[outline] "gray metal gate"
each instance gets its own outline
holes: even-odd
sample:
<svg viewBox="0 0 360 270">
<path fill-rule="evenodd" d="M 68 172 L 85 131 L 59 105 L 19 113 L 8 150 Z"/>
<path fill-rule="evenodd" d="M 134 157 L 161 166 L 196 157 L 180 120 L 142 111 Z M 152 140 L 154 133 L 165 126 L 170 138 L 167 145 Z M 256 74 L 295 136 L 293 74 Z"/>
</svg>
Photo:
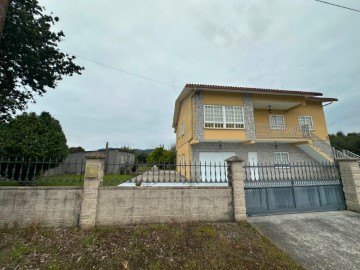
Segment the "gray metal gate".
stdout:
<svg viewBox="0 0 360 270">
<path fill-rule="evenodd" d="M 289 164 L 259 164 L 255 166 L 250 164 L 245 164 L 246 179 L 245 184 L 245 192 L 247 215 L 255 215 L 279 213 L 304 212 L 315 211 L 341 210 L 346 209 L 344 194 L 342 188 L 340 173 L 336 164 L 332 163 L 307 163 L 300 162 Z"/>
</svg>

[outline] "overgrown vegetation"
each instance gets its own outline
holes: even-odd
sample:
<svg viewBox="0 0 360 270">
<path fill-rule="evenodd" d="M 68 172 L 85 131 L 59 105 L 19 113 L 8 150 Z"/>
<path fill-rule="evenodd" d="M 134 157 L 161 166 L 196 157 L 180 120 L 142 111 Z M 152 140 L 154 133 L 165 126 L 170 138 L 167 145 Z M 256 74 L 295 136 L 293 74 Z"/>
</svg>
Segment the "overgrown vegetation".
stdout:
<svg viewBox="0 0 360 270">
<path fill-rule="evenodd" d="M 36 173 L 41 171 L 42 163 L 34 164 L 35 161 L 54 161 L 45 165 L 47 170 L 57 166 L 59 162 L 63 161 L 68 156 L 68 150 L 66 138 L 59 121 L 54 118 L 47 112 L 42 112 L 39 116 L 34 113 L 24 113 L 6 123 L 0 123 L 0 157 L 10 161 L 6 165 L 4 160 L 0 169 L 0 177 L 10 178 L 14 180 L 23 180 L 27 178 L 31 179 Z M 13 161 L 19 161 L 23 160 L 22 164 Z"/>
<path fill-rule="evenodd" d="M 28 183 L 28 185 L 41 186 L 83 186 L 84 182 L 84 176 L 76 174 L 68 175 L 40 176 L 36 176 L 35 181 L 31 183 Z M 102 186 L 116 186 L 129 180 L 135 176 L 128 174 L 117 175 L 107 174 L 103 176 L 103 181 Z M 0 186 L 20 186 L 24 184 L 16 181 L 5 181 L 0 178 Z"/>
<path fill-rule="evenodd" d="M 160 145 L 154 149 L 147 157 L 147 162 L 149 163 L 160 164 L 164 163 L 169 164 L 175 164 L 176 162 L 176 147 L 175 145 L 171 145 L 169 149 L 165 149 L 164 145 Z"/>
<path fill-rule="evenodd" d="M 239 224 L 231 223 L 203 224 L 199 223 L 185 224 L 154 224 L 137 226 L 132 228 L 98 228 L 93 230 L 83 231 L 75 229 L 46 229 L 30 228 L 23 230 L 8 229 L 0 231 L 0 269 L 137 269 L 268 269 L 302 269 L 299 265 L 278 249 L 248 224 L 244 222 Z"/>
<path fill-rule="evenodd" d="M 360 133 L 356 133 L 354 132 L 346 134 L 344 134 L 344 133 L 340 131 L 335 134 L 330 134 L 329 137 L 332 146 L 336 148 L 337 150 L 341 150 L 345 149 L 357 154 L 360 155 Z"/>
</svg>

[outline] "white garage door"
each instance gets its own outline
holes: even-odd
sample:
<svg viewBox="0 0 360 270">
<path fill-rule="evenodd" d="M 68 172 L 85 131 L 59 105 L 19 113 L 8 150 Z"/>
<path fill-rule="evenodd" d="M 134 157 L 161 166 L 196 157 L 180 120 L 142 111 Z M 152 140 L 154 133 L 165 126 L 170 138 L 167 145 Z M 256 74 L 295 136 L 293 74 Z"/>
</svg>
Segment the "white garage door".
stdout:
<svg viewBox="0 0 360 270">
<path fill-rule="evenodd" d="M 226 167 L 224 167 L 226 159 L 232 156 L 235 156 L 235 152 L 200 152 L 199 156 L 201 164 L 201 177 L 202 181 L 221 182 L 225 181 L 227 178 L 227 171 Z"/>
</svg>

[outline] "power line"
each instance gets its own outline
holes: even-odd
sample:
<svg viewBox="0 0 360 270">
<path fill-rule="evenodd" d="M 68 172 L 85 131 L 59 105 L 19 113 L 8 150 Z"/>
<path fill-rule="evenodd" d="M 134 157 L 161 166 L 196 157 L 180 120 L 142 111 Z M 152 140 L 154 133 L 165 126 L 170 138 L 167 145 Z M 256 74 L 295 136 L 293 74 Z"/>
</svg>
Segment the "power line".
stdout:
<svg viewBox="0 0 360 270">
<path fill-rule="evenodd" d="M 181 87 L 173 85 L 163 82 L 147 77 L 130 72 L 116 67 L 111 66 L 107 64 L 102 63 L 94 60 L 79 56 L 74 55 L 75 57 L 91 62 L 108 68 L 119 71 L 120 72 L 133 76 L 146 80 L 156 83 L 168 86 L 169 87 L 178 88 L 176 89 L 181 88 Z"/>
<path fill-rule="evenodd" d="M 339 5 L 323 1 L 319 0 L 313 0 L 315 1 L 330 5 L 346 9 L 351 10 L 356 12 L 360 12 L 360 10 L 355 9 Z"/>
</svg>

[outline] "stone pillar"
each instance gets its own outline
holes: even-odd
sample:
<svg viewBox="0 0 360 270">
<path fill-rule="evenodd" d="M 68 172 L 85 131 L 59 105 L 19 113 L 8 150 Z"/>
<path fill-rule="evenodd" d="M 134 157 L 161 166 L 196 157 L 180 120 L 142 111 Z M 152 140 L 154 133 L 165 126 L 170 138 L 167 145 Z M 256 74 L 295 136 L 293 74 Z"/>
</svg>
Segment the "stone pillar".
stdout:
<svg viewBox="0 0 360 270">
<path fill-rule="evenodd" d="M 246 215 L 245 194 L 244 185 L 245 175 L 245 171 L 243 167 L 243 162 L 244 160 L 238 157 L 234 156 L 227 159 L 228 167 L 228 174 L 230 183 L 232 187 L 233 199 L 234 217 L 236 222 L 239 221 L 246 220 Z"/>
<path fill-rule="evenodd" d="M 203 96 L 201 92 L 199 91 L 195 93 L 193 98 L 194 104 L 194 136 L 196 140 L 203 140 L 204 138 L 204 115 L 203 100 Z"/>
<path fill-rule="evenodd" d="M 104 164 L 105 156 L 100 154 L 93 154 L 91 155 L 85 156 L 86 162 L 84 181 L 82 200 L 81 204 L 80 221 L 80 228 L 87 229 L 95 227 L 97 210 L 98 201 L 98 197 L 99 187 L 103 180 L 104 170 Z"/>
<path fill-rule="evenodd" d="M 338 163 L 340 168 L 341 177 L 346 201 L 347 209 L 351 211 L 360 212 L 360 169 L 358 161 L 356 159 L 348 158 L 344 158 L 342 159 L 338 159 Z"/>
<path fill-rule="evenodd" d="M 256 132 L 254 116 L 254 112 L 252 98 L 251 94 L 245 94 L 243 95 L 244 101 L 244 115 L 246 134 L 247 140 L 256 140 Z"/>
</svg>

